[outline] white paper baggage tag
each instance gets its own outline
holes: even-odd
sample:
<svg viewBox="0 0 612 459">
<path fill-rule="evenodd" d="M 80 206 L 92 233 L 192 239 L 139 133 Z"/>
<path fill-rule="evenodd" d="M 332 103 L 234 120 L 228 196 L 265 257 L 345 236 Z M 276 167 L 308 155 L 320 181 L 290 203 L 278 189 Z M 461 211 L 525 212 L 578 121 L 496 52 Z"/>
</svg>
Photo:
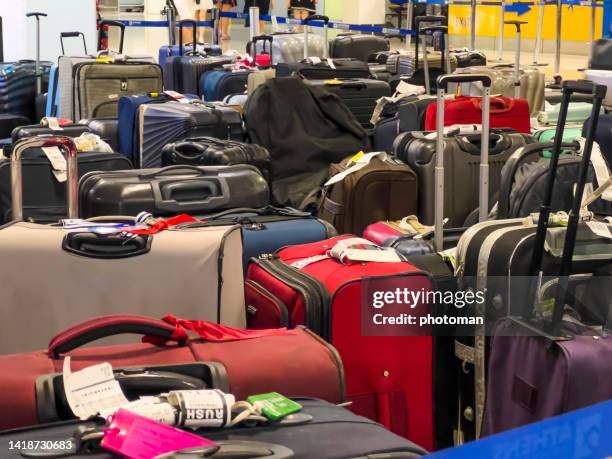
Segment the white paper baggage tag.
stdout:
<svg viewBox="0 0 612 459">
<path fill-rule="evenodd" d="M 83 420 L 96 415 L 102 411 L 116 409 L 129 403 L 114 375 L 112 367 L 109 362 L 98 364 L 73 373 L 70 369 L 70 357 L 66 357 L 63 366 L 63 381 L 67 400 L 74 415 Z"/>
<path fill-rule="evenodd" d="M 131 412 L 148 418 L 160 423 L 167 425 L 175 425 L 177 420 L 177 413 L 175 409 L 170 403 L 163 401 L 157 397 L 142 397 L 139 399 L 128 403 L 119 407 L 101 411 L 99 416 L 106 418 L 116 413 L 120 409 L 127 410 Z"/>
<path fill-rule="evenodd" d="M 324 184 L 324 188 L 340 182 L 344 180 L 348 176 L 362 169 L 368 165 L 374 157 L 378 157 L 384 162 L 387 158 L 387 154 L 384 152 L 373 152 L 369 153 L 360 155 L 358 153 L 354 159 L 355 164 L 351 167 L 342 172 L 335 175 Z"/>
<path fill-rule="evenodd" d="M 612 233 L 609 226 L 606 222 L 591 221 L 585 223 L 593 233 L 601 237 L 605 238 L 612 239 Z"/>
<path fill-rule="evenodd" d="M 336 67 L 334 63 L 332 58 L 327 58 L 327 63 L 331 69 L 336 70 Z"/>
<path fill-rule="evenodd" d="M 591 156 L 591 163 L 594 169 L 598 185 L 600 186 L 606 183 L 606 182 L 610 177 L 610 172 L 608 169 L 607 163 L 603 157 L 601 150 L 597 142 L 594 141 Z M 608 201 L 612 201 L 612 189 L 608 189 L 602 194 L 601 199 Z M 586 144 L 586 139 L 582 138 L 577 139 L 580 145 L 580 155 L 583 152 Z"/>
<path fill-rule="evenodd" d="M 402 95 L 423 95 L 426 91 L 425 87 L 410 84 L 404 81 L 400 81 L 397 87 L 396 92 Z"/>
<path fill-rule="evenodd" d="M 51 147 L 42 147 L 43 151 L 49 160 L 51 164 L 53 169 L 53 173 L 58 182 L 62 183 L 67 180 L 67 163 L 66 159 L 57 146 L 53 146 Z"/>
<path fill-rule="evenodd" d="M 60 126 L 58 118 L 54 117 L 44 117 L 41 121 L 41 125 L 45 126 L 46 125 L 47 126 L 54 131 L 63 131 L 63 128 Z"/>
<path fill-rule="evenodd" d="M 168 401 L 178 409 L 178 425 L 193 428 L 217 428 L 229 425 L 231 421 L 232 408 L 236 401 L 232 394 L 226 394 L 219 390 L 186 390 L 184 391 L 171 391 L 167 396 Z"/>
</svg>

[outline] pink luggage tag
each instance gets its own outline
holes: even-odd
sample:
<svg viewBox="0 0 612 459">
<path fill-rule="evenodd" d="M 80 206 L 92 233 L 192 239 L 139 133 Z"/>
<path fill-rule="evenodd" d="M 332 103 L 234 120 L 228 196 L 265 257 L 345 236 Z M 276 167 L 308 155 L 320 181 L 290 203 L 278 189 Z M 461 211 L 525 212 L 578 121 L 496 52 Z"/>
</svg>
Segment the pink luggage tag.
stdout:
<svg viewBox="0 0 612 459">
<path fill-rule="evenodd" d="M 157 422 L 120 408 L 114 416 L 109 417 L 109 425 L 105 429 L 101 446 L 111 451 L 132 459 L 151 459 L 166 453 L 192 448 L 205 448 L 210 447 L 215 449 L 215 443 L 199 436 Z"/>
</svg>

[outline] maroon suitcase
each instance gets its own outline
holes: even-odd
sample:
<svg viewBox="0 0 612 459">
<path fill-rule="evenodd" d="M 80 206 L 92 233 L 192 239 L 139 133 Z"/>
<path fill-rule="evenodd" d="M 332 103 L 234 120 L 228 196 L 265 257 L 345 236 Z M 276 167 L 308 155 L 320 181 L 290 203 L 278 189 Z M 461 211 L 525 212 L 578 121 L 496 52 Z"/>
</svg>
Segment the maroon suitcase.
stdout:
<svg viewBox="0 0 612 459">
<path fill-rule="evenodd" d="M 118 315 L 99 318 L 79 324 L 62 332 L 52 339 L 47 350 L 0 356 L 0 383 L 4 389 L 0 395 L 0 412 L 12 414 L 0 418 L 0 430 L 40 423 L 41 408 L 38 404 L 42 380 L 47 379 L 49 374 L 61 373 L 64 357 L 70 355 L 72 371 L 103 362 L 110 362 L 114 368 L 205 362 L 215 362 L 222 365 L 226 373 L 230 392 L 240 401 L 251 395 L 275 391 L 288 396 L 303 396 L 319 398 L 334 403 L 344 402 L 344 374 L 341 361 L 335 349 L 320 338 L 304 328 L 293 330 L 267 330 L 262 334 L 220 326 L 208 322 L 175 320 L 169 316 L 164 321 L 138 316 Z M 146 342 L 135 344 L 79 348 L 97 339 L 125 333 L 147 336 Z M 191 339 L 185 329 L 192 329 L 205 338 Z"/>
</svg>

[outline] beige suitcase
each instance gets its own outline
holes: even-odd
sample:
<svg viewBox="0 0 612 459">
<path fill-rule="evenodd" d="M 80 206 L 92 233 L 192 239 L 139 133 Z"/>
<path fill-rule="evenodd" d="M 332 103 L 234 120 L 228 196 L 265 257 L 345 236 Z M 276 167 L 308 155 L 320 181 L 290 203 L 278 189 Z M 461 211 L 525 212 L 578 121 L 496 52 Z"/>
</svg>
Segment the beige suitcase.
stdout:
<svg viewBox="0 0 612 459">
<path fill-rule="evenodd" d="M 239 226 L 201 227 L 168 230 L 149 236 L 128 237 L 118 234 L 103 236 L 86 232 L 70 233 L 60 226 L 51 226 L 15 221 L 0 229 L 0 277 L 2 281 L 0 292 L 0 316 L 3 325 L 0 335 L 0 354 L 30 351 L 47 346 L 47 337 L 75 323 L 100 316 L 122 313 L 161 317 L 169 313 L 179 317 L 207 320 L 235 327 L 246 327 L 243 287 L 241 231 Z M 65 143 L 60 146 L 68 155 L 69 184 L 71 217 L 75 217 L 77 207 L 76 180 L 76 148 L 65 138 L 39 138 L 21 140 L 13 150 L 14 184 L 19 185 L 19 158 L 26 148 L 58 144 L 58 140 Z M 14 186 L 14 214 L 19 220 L 21 203 L 20 186 Z"/>
</svg>

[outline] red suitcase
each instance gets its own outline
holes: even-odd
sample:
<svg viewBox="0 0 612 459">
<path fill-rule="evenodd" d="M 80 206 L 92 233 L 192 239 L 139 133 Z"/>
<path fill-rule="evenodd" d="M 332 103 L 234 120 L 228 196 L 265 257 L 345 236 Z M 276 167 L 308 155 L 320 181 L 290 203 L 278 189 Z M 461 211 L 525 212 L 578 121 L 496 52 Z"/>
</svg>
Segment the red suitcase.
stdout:
<svg viewBox="0 0 612 459">
<path fill-rule="evenodd" d="M 40 414 L 41 382 L 50 374 L 61 373 L 64 355 L 70 355 L 72 371 L 103 362 L 110 362 L 114 368 L 205 362 L 217 362 L 224 367 L 229 385 L 229 392 L 235 395 L 237 400 L 244 400 L 250 395 L 275 391 L 288 396 L 306 396 L 324 399 L 333 403 L 345 401 L 342 363 L 335 349 L 313 333 L 303 328 L 292 330 L 267 330 L 259 334 L 244 330 L 233 329 L 202 321 L 177 321 L 169 316 L 165 321 L 137 316 L 119 315 L 103 317 L 82 323 L 59 334 L 51 340 L 48 349 L 29 353 L 0 356 L 0 383 L 3 389 L 0 393 L 0 412 L 12 414 L 0 416 L 0 430 L 37 424 L 42 421 Z M 146 343 L 77 349 L 94 340 L 125 333 L 147 336 Z M 192 329 L 205 338 L 190 339 L 184 327 Z"/>
<path fill-rule="evenodd" d="M 523 99 L 515 99 L 503 96 L 495 96 L 490 99 L 491 106 L 490 113 L 490 128 L 512 128 L 519 132 L 531 134 L 530 117 L 530 112 L 527 100 Z M 445 126 L 469 124 L 478 124 L 482 121 L 481 97 L 472 97 L 462 96 L 445 102 Z M 425 124 L 425 130 L 430 131 L 436 131 L 436 122 L 437 104 L 432 104 L 427 108 Z"/>
<path fill-rule="evenodd" d="M 249 266 L 246 287 L 247 304 L 253 317 L 251 322 L 267 326 L 277 326 L 282 323 L 292 326 L 304 324 L 324 337 L 338 349 L 344 363 L 348 398 L 352 403 L 350 409 L 356 413 L 378 421 L 395 433 L 405 437 L 427 449 L 433 449 L 432 338 L 430 332 L 425 330 L 415 330 L 425 336 L 406 336 L 416 333 L 409 325 L 401 325 L 394 328 L 372 328 L 371 292 L 402 289 L 431 291 L 431 278 L 407 262 L 351 262 L 325 256 L 341 240 L 355 248 L 357 243 L 366 246 L 372 243 L 349 236 L 342 236 L 324 241 L 282 249 L 276 254 L 253 259 Z M 427 305 L 419 305 L 411 310 L 404 305 L 392 304 L 378 310 L 390 314 L 411 312 L 416 315 L 429 312 Z M 397 257 L 397 253 L 378 250 L 377 254 L 390 253 Z"/>
</svg>

